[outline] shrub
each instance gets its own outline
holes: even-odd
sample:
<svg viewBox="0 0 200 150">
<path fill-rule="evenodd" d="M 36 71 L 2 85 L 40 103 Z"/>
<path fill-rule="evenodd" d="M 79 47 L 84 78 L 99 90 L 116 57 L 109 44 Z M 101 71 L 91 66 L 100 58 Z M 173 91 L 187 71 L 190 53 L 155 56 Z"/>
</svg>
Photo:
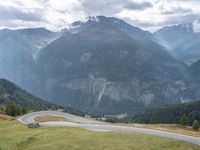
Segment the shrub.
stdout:
<svg viewBox="0 0 200 150">
<path fill-rule="evenodd" d="M 8 115 L 16 117 L 15 116 L 22 114 L 21 113 L 21 107 L 15 103 L 13 102 L 8 102 L 6 105 L 5 110 Z"/>
<path fill-rule="evenodd" d="M 195 130 L 199 130 L 199 124 L 197 120 L 194 120 L 193 125 L 192 123 L 192 128 Z"/>
</svg>

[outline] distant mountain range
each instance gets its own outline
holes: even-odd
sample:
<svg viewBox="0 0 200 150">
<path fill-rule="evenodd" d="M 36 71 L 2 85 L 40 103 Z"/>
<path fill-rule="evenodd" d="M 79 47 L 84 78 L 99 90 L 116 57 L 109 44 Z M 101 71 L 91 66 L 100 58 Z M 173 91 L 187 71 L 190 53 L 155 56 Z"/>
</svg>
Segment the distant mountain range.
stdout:
<svg viewBox="0 0 200 150">
<path fill-rule="evenodd" d="M 154 34 L 159 42 L 168 49 L 173 56 L 179 60 L 183 61 L 188 64 L 191 64 L 195 62 L 200 59 L 200 33 L 198 33 L 194 32 L 192 24 L 181 24 L 179 25 L 165 27 L 154 33 Z"/>
<path fill-rule="evenodd" d="M 58 32 L 53 32 L 44 28 L 26 28 L 28 29 L 23 29 L 15 30 L 17 34 L 18 34 L 25 40 L 32 45 L 33 45 L 39 49 L 43 48 L 54 40 L 58 37 L 59 37 L 60 33 Z"/>
<path fill-rule="evenodd" d="M 59 35 L 59 33 L 55 33 L 50 31 L 43 28 L 36 28 L 34 29 L 28 29 L 12 30 L 6 29 L 0 30 L 0 78 L 5 78 L 16 83 L 28 91 L 33 93 L 34 94 L 38 95 L 39 94 L 35 91 L 41 91 L 37 89 L 39 89 L 41 84 L 40 81 L 40 74 L 37 67 L 36 63 L 35 58 L 40 49 L 40 48 L 44 47 Z"/>
<path fill-rule="evenodd" d="M 185 39 L 194 37 L 199 34 L 194 32 L 190 25 L 167 27 L 153 34 L 133 26 L 119 19 L 110 17 L 98 16 L 96 17 L 89 17 L 88 20 L 83 22 L 79 21 L 75 22 L 68 28 L 59 33 L 55 33 L 42 28 L 36 29 L 5 30 L 0 30 L 0 77 L 8 79 L 16 83 L 33 94 L 56 104 L 69 105 L 88 112 L 99 114 L 107 114 L 131 112 L 137 112 L 142 110 L 147 107 L 158 106 L 164 104 L 169 104 L 180 103 L 200 98 L 198 83 L 197 84 L 191 69 L 193 65 L 190 67 L 184 63 L 191 60 L 197 59 L 196 55 L 189 58 L 182 57 L 186 51 L 182 51 L 178 56 L 178 48 L 179 42 L 186 45 Z M 196 50 L 191 48 L 190 51 Z M 176 31 L 176 35 L 172 35 Z M 189 37 L 185 38 L 186 34 Z M 177 51 L 177 56 L 174 52 Z"/>
</svg>

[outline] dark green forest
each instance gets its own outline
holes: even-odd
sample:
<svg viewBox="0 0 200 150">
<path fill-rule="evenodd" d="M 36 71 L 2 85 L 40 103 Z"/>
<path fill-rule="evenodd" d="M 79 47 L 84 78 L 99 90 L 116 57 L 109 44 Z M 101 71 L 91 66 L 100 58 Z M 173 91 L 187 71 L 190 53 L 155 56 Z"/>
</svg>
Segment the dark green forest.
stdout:
<svg viewBox="0 0 200 150">
<path fill-rule="evenodd" d="M 151 124 L 161 123 L 164 124 L 179 124 L 183 116 L 186 116 L 187 120 L 186 124 L 188 125 L 192 125 L 193 121 L 196 120 L 200 121 L 200 100 L 196 101 L 188 102 L 185 103 L 172 105 L 167 105 L 156 108 L 153 108 L 147 109 L 142 113 L 140 113 L 129 118 L 130 120 L 138 123 Z"/>
<path fill-rule="evenodd" d="M 5 108 L 5 110 L 7 113 L 8 114 L 14 116 L 26 113 L 29 111 L 51 110 L 53 110 L 61 109 L 65 112 L 66 112 L 82 116 L 86 115 L 85 114 L 85 113 L 74 108 L 67 106 L 61 106 L 54 104 L 52 104 L 34 96 L 30 94 L 13 83 L 9 81 L 4 79 L 0 79 L 0 106 Z"/>
<path fill-rule="evenodd" d="M 5 105 L 10 102 L 13 102 L 19 105 L 19 106 L 24 108 L 28 110 L 32 110 L 34 111 L 39 110 L 56 109 L 58 108 L 58 106 L 53 104 L 51 104 L 32 95 L 28 93 L 24 90 L 19 87 L 13 83 L 4 79 L 0 79 L 0 105 Z"/>
</svg>

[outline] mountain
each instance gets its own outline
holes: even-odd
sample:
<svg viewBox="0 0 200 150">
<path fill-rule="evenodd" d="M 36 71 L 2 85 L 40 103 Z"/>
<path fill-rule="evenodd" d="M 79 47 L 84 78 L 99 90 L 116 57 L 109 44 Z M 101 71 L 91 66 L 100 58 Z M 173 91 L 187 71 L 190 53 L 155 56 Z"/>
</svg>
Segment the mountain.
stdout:
<svg viewBox="0 0 200 150">
<path fill-rule="evenodd" d="M 77 21 L 71 24 L 70 28 L 65 30 L 71 33 L 78 33 L 84 30 L 93 26 L 100 21 L 102 22 L 106 22 L 108 24 L 112 25 L 112 26 L 117 28 L 124 32 L 133 38 L 139 39 L 142 40 L 146 39 L 144 40 L 154 39 L 154 37 L 150 32 L 141 30 L 141 29 L 137 27 L 133 27 L 133 26 L 127 23 L 122 20 L 112 17 L 97 16 L 95 17 L 90 17 L 85 20 L 87 21 Z"/>
<path fill-rule="evenodd" d="M 161 124 L 165 123 L 166 124 L 176 124 L 180 123 L 180 121 L 181 117 L 185 114 L 187 116 L 189 125 L 192 125 L 193 121 L 196 120 L 200 121 L 200 100 L 198 101 L 188 102 L 186 103 L 173 105 L 169 105 L 163 106 L 158 108 L 148 109 L 143 113 L 141 113 L 137 115 L 132 118 L 135 122 L 149 124 L 161 123 Z"/>
<path fill-rule="evenodd" d="M 198 87 L 199 89 L 200 85 L 199 87 L 200 80 L 199 75 L 200 77 L 200 60 L 198 60 L 198 61 L 194 63 L 189 67 L 189 71 L 196 84 L 196 89 Z"/>
<path fill-rule="evenodd" d="M 132 26 L 121 20 L 114 18 L 100 16 L 96 17 L 90 17 L 86 22 L 77 22 L 72 24 L 72 28 L 68 29 L 62 36 L 51 43 L 39 52 L 37 62 L 41 72 L 43 72 L 43 80 L 46 98 L 51 102 L 59 104 L 68 105 L 87 111 L 98 114 L 102 114 L 121 113 L 129 111 L 137 111 L 142 109 L 146 106 L 151 106 L 172 103 L 179 103 L 184 99 L 183 94 L 187 84 L 185 80 L 184 73 L 186 66 L 173 58 L 166 52 L 165 48 L 154 42 L 154 36 L 150 33 Z"/>
<path fill-rule="evenodd" d="M 0 78 L 4 78 L 9 80 L 17 84 L 28 91 L 35 95 L 42 95 L 42 94 L 41 79 L 42 78 L 35 61 L 35 58 L 40 49 L 44 47 L 55 39 L 59 36 L 59 33 L 52 32 L 44 28 L 30 28 L 28 29 L 11 30 L 7 29 L 0 30 Z"/>
<path fill-rule="evenodd" d="M 166 27 L 165 27 L 154 33 L 155 36 L 159 42 L 161 44 L 167 48 L 174 57 L 185 62 L 190 65 L 191 64 L 194 62 L 196 62 L 200 57 L 200 42 L 199 44 L 200 37 L 200 33 L 195 33 L 193 29 L 193 25 L 191 24 L 182 24 L 178 25 Z"/>
<path fill-rule="evenodd" d="M 43 48 L 53 41 L 54 40 L 59 37 L 60 33 L 58 32 L 53 32 L 44 28 L 29 28 L 25 29 L 21 29 L 14 31 L 27 42 L 31 45 L 37 48 L 36 51 L 33 52 L 33 54 L 37 52 L 37 50 L 39 50 Z"/>
<path fill-rule="evenodd" d="M 190 71 L 195 79 L 196 79 L 197 82 L 197 79 L 199 83 L 200 81 L 199 77 L 200 75 L 200 60 L 196 61 L 198 62 L 192 64 L 189 69 L 190 69 Z"/>
<path fill-rule="evenodd" d="M 28 110 L 39 111 L 37 110 L 42 110 L 55 109 L 59 107 L 57 105 L 51 104 L 36 97 L 28 93 L 24 90 L 19 87 L 13 83 L 9 81 L 4 79 L 0 79 L 0 105 L 4 105 L 9 102 L 14 102 L 24 108 Z"/>
<path fill-rule="evenodd" d="M 16 83 L 28 91 L 34 91 L 33 87 L 37 85 L 39 81 L 38 78 L 38 72 L 36 64 L 31 53 L 31 51 L 35 50 L 36 49 L 15 32 L 12 31 L 14 30 L 3 29 L 5 30 L 0 30 L 0 78 L 4 78 Z"/>
</svg>

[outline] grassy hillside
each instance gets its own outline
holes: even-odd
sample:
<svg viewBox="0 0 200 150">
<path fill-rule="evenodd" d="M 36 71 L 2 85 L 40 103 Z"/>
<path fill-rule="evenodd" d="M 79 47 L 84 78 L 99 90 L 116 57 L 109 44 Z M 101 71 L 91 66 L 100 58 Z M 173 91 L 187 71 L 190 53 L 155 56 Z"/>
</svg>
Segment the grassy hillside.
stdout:
<svg viewBox="0 0 200 150">
<path fill-rule="evenodd" d="M 24 108 L 28 110 L 34 110 L 32 111 L 40 110 L 55 109 L 58 107 L 55 105 L 51 104 L 36 97 L 28 93 L 16 85 L 11 82 L 4 79 L 0 79 L 0 105 L 6 105 L 6 103 L 10 102 L 14 102 Z"/>
<path fill-rule="evenodd" d="M 187 116 L 188 120 L 188 124 L 192 125 L 193 120 L 197 120 L 200 121 L 200 99 L 199 101 L 187 102 L 187 103 L 172 105 L 163 106 L 158 108 L 151 109 L 147 109 L 144 113 L 140 114 L 137 115 L 132 118 L 135 122 L 148 124 L 157 123 L 162 123 L 171 124 L 178 123 L 180 122 L 180 118 L 185 114 Z"/>
<path fill-rule="evenodd" d="M 84 129 L 64 127 L 40 127 L 36 129 L 30 129 L 23 125 L 15 121 L 0 121 L 0 149 L 5 150 L 47 150 L 45 149 L 52 150 L 58 150 L 56 149 L 63 150 L 139 150 L 143 149 L 148 150 L 199 150 L 200 147 L 187 143 L 154 136 L 140 134 L 134 133 L 106 132 L 89 131 Z"/>
</svg>

